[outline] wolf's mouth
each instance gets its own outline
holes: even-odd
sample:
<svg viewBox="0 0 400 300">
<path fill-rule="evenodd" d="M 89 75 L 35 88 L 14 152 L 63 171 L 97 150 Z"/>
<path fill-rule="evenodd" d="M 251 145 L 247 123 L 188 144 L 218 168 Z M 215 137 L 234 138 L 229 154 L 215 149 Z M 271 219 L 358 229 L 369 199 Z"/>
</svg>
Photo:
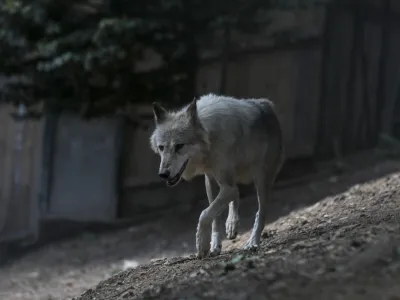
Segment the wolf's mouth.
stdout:
<svg viewBox="0 0 400 300">
<path fill-rule="evenodd" d="M 179 171 L 174 177 L 170 179 L 166 182 L 169 187 L 172 187 L 178 184 L 181 179 L 181 176 L 185 169 L 187 165 L 189 160 L 186 160 L 182 167 Z"/>
</svg>

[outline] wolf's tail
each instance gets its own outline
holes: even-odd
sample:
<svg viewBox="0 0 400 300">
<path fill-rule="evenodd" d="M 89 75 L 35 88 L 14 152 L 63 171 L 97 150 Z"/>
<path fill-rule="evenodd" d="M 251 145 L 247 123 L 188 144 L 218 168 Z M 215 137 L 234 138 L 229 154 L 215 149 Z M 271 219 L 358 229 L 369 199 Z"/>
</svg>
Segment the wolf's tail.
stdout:
<svg viewBox="0 0 400 300">
<path fill-rule="evenodd" d="M 282 167 L 285 160 L 285 152 L 283 140 L 283 135 L 280 121 L 275 110 L 274 106 L 272 102 L 268 101 L 269 102 L 263 103 L 264 109 L 266 112 L 266 125 L 268 128 L 268 146 L 266 156 L 266 161 L 267 167 L 271 173 L 270 175 L 275 179 L 276 176 L 280 171 Z"/>
</svg>

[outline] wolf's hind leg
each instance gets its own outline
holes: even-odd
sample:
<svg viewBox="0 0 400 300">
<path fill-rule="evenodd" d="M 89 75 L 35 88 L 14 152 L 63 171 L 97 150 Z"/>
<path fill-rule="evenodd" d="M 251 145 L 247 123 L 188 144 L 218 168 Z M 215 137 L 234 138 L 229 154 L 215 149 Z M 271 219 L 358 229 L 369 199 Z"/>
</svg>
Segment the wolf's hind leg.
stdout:
<svg viewBox="0 0 400 300">
<path fill-rule="evenodd" d="M 261 234 L 263 229 L 265 225 L 266 213 L 266 209 L 267 203 L 270 199 L 272 186 L 271 182 L 263 176 L 259 176 L 255 181 L 256 191 L 257 189 L 258 210 L 256 214 L 255 219 L 250 238 L 246 242 L 243 247 L 244 250 L 249 250 L 254 251 L 258 249 L 260 245 Z"/>
<path fill-rule="evenodd" d="M 279 152 L 274 156 L 269 156 L 263 167 L 260 171 L 256 176 L 254 182 L 257 193 L 258 206 L 258 210 L 256 214 L 252 232 L 250 237 L 243 247 L 244 250 L 250 250 L 254 251 L 259 248 L 262 231 L 264 229 L 266 218 L 266 208 L 268 204 L 271 200 L 273 187 L 274 182 L 277 175 L 280 170 L 283 163 L 283 152 Z"/>
</svg>

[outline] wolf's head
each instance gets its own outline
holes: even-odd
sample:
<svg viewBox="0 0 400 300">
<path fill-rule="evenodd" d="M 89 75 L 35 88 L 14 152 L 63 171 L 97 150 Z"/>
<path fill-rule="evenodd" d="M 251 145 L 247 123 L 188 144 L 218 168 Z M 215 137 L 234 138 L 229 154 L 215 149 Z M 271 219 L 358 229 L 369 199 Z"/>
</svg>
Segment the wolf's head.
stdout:
<svg viewBox="0 0 400 300">
<path fill-rule="evenodd" d="M 157 103 L 153 103 L 153 110 L 156 127 L 150 139 L 150 144 L 152 149 L 155 153 L 160 155 L 161 159 L 159 170 L 159 176 L 166 181 L 167 185 L 171 187 L 177 185 L 180 181 L 182 177 L 186 179 L 191 176 L 189 173 L 196 161 L 200 160 L 204 151 L 207 147 L 208 143 L 207 135 L 198 117 L 196 99 L 190 103 L 190 104 L 178 111 L 174 112 L 170 112 Z"/>
</svg>

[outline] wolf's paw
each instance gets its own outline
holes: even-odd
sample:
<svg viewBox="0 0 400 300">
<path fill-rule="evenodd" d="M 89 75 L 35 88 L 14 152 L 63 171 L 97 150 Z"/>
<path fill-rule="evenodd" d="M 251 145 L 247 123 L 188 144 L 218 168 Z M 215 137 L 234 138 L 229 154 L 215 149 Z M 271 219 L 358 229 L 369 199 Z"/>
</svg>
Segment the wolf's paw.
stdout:
<svg viewBox="0 0 400 300">
<path fill-rule="evenodd" d="M 221 253 L 222 245 L 222 240 L 221 236 L 223 236 L 218 232 L 213 232 L 212 234 L 211 245 L 210 256 L 217 256 Z"/>
<path fill-rule="evenodd" d="M 220 244 L 218 245 L 212 245 L 211 248 L 210 252 L 210 256 L 214 257 L 220 255 L 222 247 L 222 245 Z"/>
<path fill-rule="evenodd" d="M 227 237 L 230 241 L 231 240 L 236 238 L 238 234 L 239 220 L 236 220 L 232 218 L 228 218 L 226 222 L 226 231 Z"/>
<path fill-rule="evenodd" d="M 254 238 L 250 238 L 243 246 L 242 249 L 248 251 L 256 252 L 259 248 L 260 243 L 255 240 Z"/>
<path fill-rule="evenodd" d="M 197 253 L 197 257 L 198 259 L 202 259 L 207 257 L 209 252 L 208 250 L 198 250 Z"/>
</svg>

